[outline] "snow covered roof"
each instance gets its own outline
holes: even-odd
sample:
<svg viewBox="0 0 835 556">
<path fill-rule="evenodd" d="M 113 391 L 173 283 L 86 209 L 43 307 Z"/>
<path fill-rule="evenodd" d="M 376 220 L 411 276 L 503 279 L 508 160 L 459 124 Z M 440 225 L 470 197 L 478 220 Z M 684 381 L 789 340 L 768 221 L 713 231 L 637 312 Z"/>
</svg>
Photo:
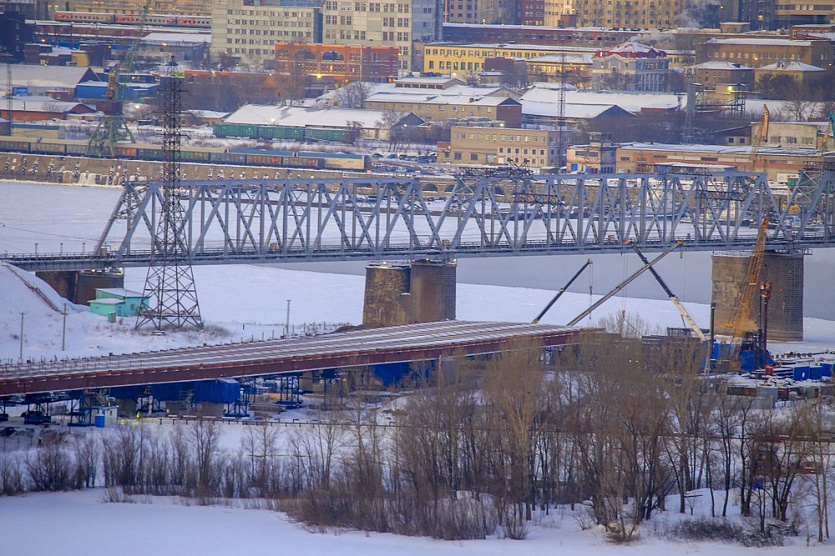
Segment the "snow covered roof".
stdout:
<svg viewBox="0 0 835 556">
<path fill-rule="evenodd" d="M 56 100 L 52 97 L 34 96 L 22 96 L 12 98 L 12 111 L 60 113 L 67 113 L 71 112 L 88 113 L 94 112 L 95 110 L 82 103 Z"/>
<path fill-rule="evenodd" d="M 664 51 L 652 47 L 635 41 L 628 41 L 613 48 L 603 51 L 608 55 L 624 55 L 642 57 L 649 57 L 664 56 L 666 55 Z"/>
<path fill-rule="evenodd" d="M 98 291 L 127 298 L 130 297 L 142 297 L 145 295 L 143 293 L 131 290 L 124 288 L 97 288 L 97 292 Z"/>
<path fill-rule="evenodd" d="M 730 45 L 767 46 L 776 46 L 793 47 L 791 46 L 808 47 L 812 45 L 811 41 L 805 40 L 795 40 L 780 38 L 717 38 L 712 38 L 707 41 L 707 44 L 721 45 L 725 44 Z"/>
<path fill-rule="evenodd" d="M 760 67 L 758 70 L 796 72 L 820 72 L 825 71 L 824 69 L 797 61 L 779 61 L 775 63 Z"/>
<path fill-rule="evenodd" d="M 400 88 L 409 87 L 419 87 L 422 85 L 447 85 L 449 86 L 457 84 L 461 85 L 463 82 L 455 78 L 447 77 L 404 77 L 396 80 L 395 86 Z"/>
<path fill-rule="evenodd" d="M 98 77 L 90 68 L 84 67 L 31 65 L 23 64 L 11 64 L 12 85 L 17 86 L 26 86 L 45 89 L 60 88 L 73 88 L 82 81 L 101 81 Z M 0 74 L 5 76 L 9 68 L 7 64 L 0 64 Z"/>
<path fill-rule="evenodd" d="M 694 144 L 686 145 L 655 143 L 645 143 L 636 142 L 622 144 L 619 148 L 633 148 L 642 150 L 659 151 L 677 151 L 698 152 L 716 154 L 735 154 L 749 156 L 753 147 L 749 146 L 739 146 L 709 145 Z M 761 147 L 758 154 L 762 155 L 779 156 L 815 156 L 819 152 L 815 149 L 807 149 L 797 148 L 793 149 L 785 148 Z"/>
<path fill-rule="evenodd" d="M 593 55 L 589 54 L 568 54 L 564 55 L 560 54 L 549 54 L 529 59 L 528 63 L 559 63 L 563 62 L 573 64 L 592 64 Z"/>
<path fill-rule="evenodd" d="M 124 303 L 124 299 L 112 298 L 98 298 L 87 301 L 92 304 L 94 303 L 102 305 L 118 305 Z"/>
<path fill-rule="evenodd" d="M 694 69 L 717 70 L 749 70 L 753 68 L 741 64 L 724 61 L 708 61 L 693 66 Z"/>
<path fill-rule="evenodd" d="M 592 119 L 599 116 L 609 110 L 618 107 L 610 104 L 570 104 L 566 103 L 564 114 L 567 119 Z M 524 116 L 559 117 L 559 105 L 554 102 L 547 102 L 527 101 L 523 103 L 522 112 Z"/>
<path fill-rule="evenodd" d="M 230 113 L 226 112 L 207 110 L 192 109 L 194 110 L 188 110 L 187 113 L 192 115 L 197 118 L 216 119 L 221 119 L 226 117 Z"/>
<path fill-rule="evenodd" d="M 668 110 L 677 108 L 686 104 L 686 98 L 674 94 L 664 93 L 648 93 L 616 92 L 577 90 L 566 89 L 566 104 L 577 104 L 618 106 L 629 112 L 637 113 L 647 109 L 659 109 Z M 557 103 L 557 94 L 555 88 L 536 85 L 527 90 L 520 99 L 524 106 L 528 101 Z"/>
<path fill-rule="evenodd" d="M 516 103 L 514 99 L 500 96 L 440 95 L 429 94 L 421 95 L 375 94 L 368 98 L 365 102 L 416 103 L 438 105 L 468 105 L 497 106 L 505 102 Z"/>
<path fill-rule="evenodd" d="M 295 127 L 316 126 L 347 127 L 354 122 L 359 122 L 362 127 L 368 129 L 374 129 L 379 127 L 379 122 L 383 120 L 383 111 L 337 108 L 315 109 L 310 108 L 248 104 L 229 115 L 224 121 L 228 123 L 262 125 L 278 125 Z"/>
<path fill-rule="evenodd" d="M 160 45 L 165 45 L 165 43 L 173 43 L 182 44 L 186 43 L 199 44 L 209 44 L 211 41 L 211 33 L 188 33 L 156 32 L 151 32 L 141 39 L 141 43 Z"/>
</svg>

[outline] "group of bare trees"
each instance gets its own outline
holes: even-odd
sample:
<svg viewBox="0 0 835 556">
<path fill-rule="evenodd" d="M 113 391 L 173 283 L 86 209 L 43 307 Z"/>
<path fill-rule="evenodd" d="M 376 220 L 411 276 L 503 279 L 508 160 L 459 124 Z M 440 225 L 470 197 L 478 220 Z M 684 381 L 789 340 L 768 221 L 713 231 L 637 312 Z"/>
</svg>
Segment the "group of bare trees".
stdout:
<svg viewBox="0 0 835 556">
<path fill-rule="evenodd" d="M 775 408 L 761 406 L 755 398 L 728 395 L 719 381 L 708 380 L 701 371 L 703 354 L 698 344 L 663 342 L 649 346 L 637 338 L 592 333 L 577 345 L 545 355 L 536 345 L 520 345 L 485 361 L 447 360 L 391 410 L 354 395 L 345 410 L 323 415 L 315 426 L 288 428 L 265 424 L 248 426 L 237 449 L 222 449 L 219 422 L 199 419 L 163 431 L 138 424 L 115 427 L 100 438 L 84 436 L 43 446 L 26 457 L 7 455 L 0 463 L 0 487 L 6 495 L 27 490 L 59 490 L 104 485 L 132 494 L 191 496 L 209 502 L 225 496 L 264 500 L 315 528 L 344 527 L 450 539 L 480 538 L 498 531 L 509 538 L 524 538 L 533 514 L 569 504 L 582 527 L 603 526 L 613 541 L 626 542 L 660 509 L 687 513 L 697 495 L 719 528 L 734 505 L 750 522 L 744 533 L 749 542 L 772 542 L 776 533 L 804 527 L 821 542 L 828 537 L 827 492 L 831 448 L 822 435 L 827 426 L 821 399 Z"/>
</svg>

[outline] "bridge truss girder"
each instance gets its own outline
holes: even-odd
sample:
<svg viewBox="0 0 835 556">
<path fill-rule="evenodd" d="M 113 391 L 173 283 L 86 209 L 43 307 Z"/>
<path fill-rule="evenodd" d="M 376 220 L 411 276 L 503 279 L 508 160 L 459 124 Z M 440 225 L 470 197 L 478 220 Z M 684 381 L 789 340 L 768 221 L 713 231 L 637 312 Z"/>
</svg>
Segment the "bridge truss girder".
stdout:
<svg viewBox="0 0 835 556">
<path fill-rule="evenodd" d="M 755 241 L 758 224 L 767 213 L 775 224 L 769 233 L 769 245 L 792 250 L 815 245 L 830 245 L 833 240 L 833 181 L 831 172 L 811 177 L 794 189 L 774 192 L 762 175 L 727 172 L 715 174 L 586 174 L 513 178 L 462 176 L 443 191 L 412 178 L 360 178 L 329 180 L 244 180 L 181 182 L 178 193 L 184 212 L 184 236 L 195 263 L 273 260 L 406 257 L 413 258 L 437 255 L 532 254 L 565 251 L 619 251 L 628 239 L 647 249 L 662 249 L 676 241 L 685 240 L 690 249 L 722 250 L 751 246 Z M 150 247 L 163 194 L 160 182 L 130 182 L 126 186 L 100 238 L 96 253 L 108 252 L 110 261 L 139 263 Z"/>
</svg>

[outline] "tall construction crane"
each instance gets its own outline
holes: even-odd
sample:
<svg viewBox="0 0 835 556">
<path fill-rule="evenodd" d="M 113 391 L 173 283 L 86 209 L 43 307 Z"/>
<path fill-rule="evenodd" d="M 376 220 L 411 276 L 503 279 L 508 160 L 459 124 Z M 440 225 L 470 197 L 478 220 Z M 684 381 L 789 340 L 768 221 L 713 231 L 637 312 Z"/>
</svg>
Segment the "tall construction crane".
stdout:
<svg viewBox="0 0 835 556">
<path fill-rule="evenodd" d="M 567 326 L 574 326 L 584 318 L 609 299 L 620 291 L 629 284 L 675 249 L 685 244 L 681 241 L 677 241 L 652 260 L 647 262 L 640 268 L 626 279 L 619 284 L 591 306 L 569 322 Z"/>
<path fill-rule="evenodd" d="M 571 278 L 554 296 L 551 300 L 539 314 L 535 318 L 532 323 L 536 325 L 547 312 L 571 285 L 582 273 L 587 267 L 593 264 L 593 260 L 589 259 L 586 262 Z"/>
<path fill-rule="evenodd" d="M 87 154 L 95 156 L 115 156 L 114 148 L 117 143 L 128 141 L 135 144 L 135 139 L 131 131 L 128 127 L 124 115 L 124 103 L 126 84 L 121 81 L 121 76 L 132 72 L 147 18 L 153 0 L 146 0 L 139 22 L 137 33 L 132 44 L 121 63 L 111 69 L 108 80 L 108 87 L 105 95 L 106 99 L 98 104 L 97 108 L 102 112 L 101 120 L 88 141 Z"/>
<path fill-rule="evenodd" d="M 767 141 L 769 128 L 770 116 L 767 105 L 763 105 L 763 113 L 758 131 L 754 139 L 754 142 L 751 151 L 751 163 L 757 170 L 758 162 L 758 155 L 761 144 L 765 141 Z"/>
<path fill-rule="evenodd" d="M 741 350 L 743 338 L 749 333 L 758 329 L 751 315 L 752 304 L 755 296 L 760 288 L 759 282 L 764 256 L 769 221 L 769 217 L 765 216 L 761 224 L 748 266 L 745 278 L 745 282 L 738 305 L 734 321 L 725 325 L 731 329 L 731 341 L 729 353 L 729 369 L 734 370 L 739 370 L 739 355 Z"/>
<path fill-rule="evenodd" d="M 678 310 L 684 320 L 702 342 L 707 341 L 707 337 L 688 312 L 658 273 L 651 265 L 648 260 L 640 250 L 633 240 L 628 242 L 650 272 L 668 296 L 670 300 Z"/>
</svg>

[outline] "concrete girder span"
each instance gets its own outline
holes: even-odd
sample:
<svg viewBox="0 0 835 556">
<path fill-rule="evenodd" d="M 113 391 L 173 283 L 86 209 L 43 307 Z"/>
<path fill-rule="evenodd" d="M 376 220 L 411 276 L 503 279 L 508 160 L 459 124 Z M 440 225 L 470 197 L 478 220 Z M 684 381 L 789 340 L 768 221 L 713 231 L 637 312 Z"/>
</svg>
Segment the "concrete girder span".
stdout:
<svg viewBox="0 0 835 556">
<path fill-rule="evenodd" d="M 549 176 L 460 176 L 446 188 L 414 178 L 356 178 L 337 180 L 251 180 L 182 182 L 179 192 L 185 215 L 185 235 L 193 264 L 215 264 L 355 259 L 382 260 L 621 251 L 625 240 L 633 241 L 644 251 L 662 250 L 678 240 L 691 250 L 730 250 L 754 245 L 758 224 L 768 214 L 773 225 L 768 238 L 769 247 L 790 251 L 835 243 L 835 200 L 833 172 L 820 172 L 792 189 L 772 190 L 762 175 L 733 172 L 693 174 L 580 174 Z M 27 270 L 61 270 L 147 266 L 163 196 L 160 182 L 134 182 L 126 184 L 93 253 L 85 255 L 10 255 L 7 261 Z"/>
<path fill-rule="evenodd" d="M 520 341 L 530 341 L 545 347 L 563 345 L 575 342 L 583 330 L 579 328 L 536 324 L 453 321 L 443 321 L 307 337 L 206 346 L 93 358 L 30 362 L 0 365 L 0 396 L 153 384 L 302 372 L 325 369 L 359 367 L 374 364 L 433 360 L 442 357 L 496 353 L 507 349 Z"/>
</svg>

